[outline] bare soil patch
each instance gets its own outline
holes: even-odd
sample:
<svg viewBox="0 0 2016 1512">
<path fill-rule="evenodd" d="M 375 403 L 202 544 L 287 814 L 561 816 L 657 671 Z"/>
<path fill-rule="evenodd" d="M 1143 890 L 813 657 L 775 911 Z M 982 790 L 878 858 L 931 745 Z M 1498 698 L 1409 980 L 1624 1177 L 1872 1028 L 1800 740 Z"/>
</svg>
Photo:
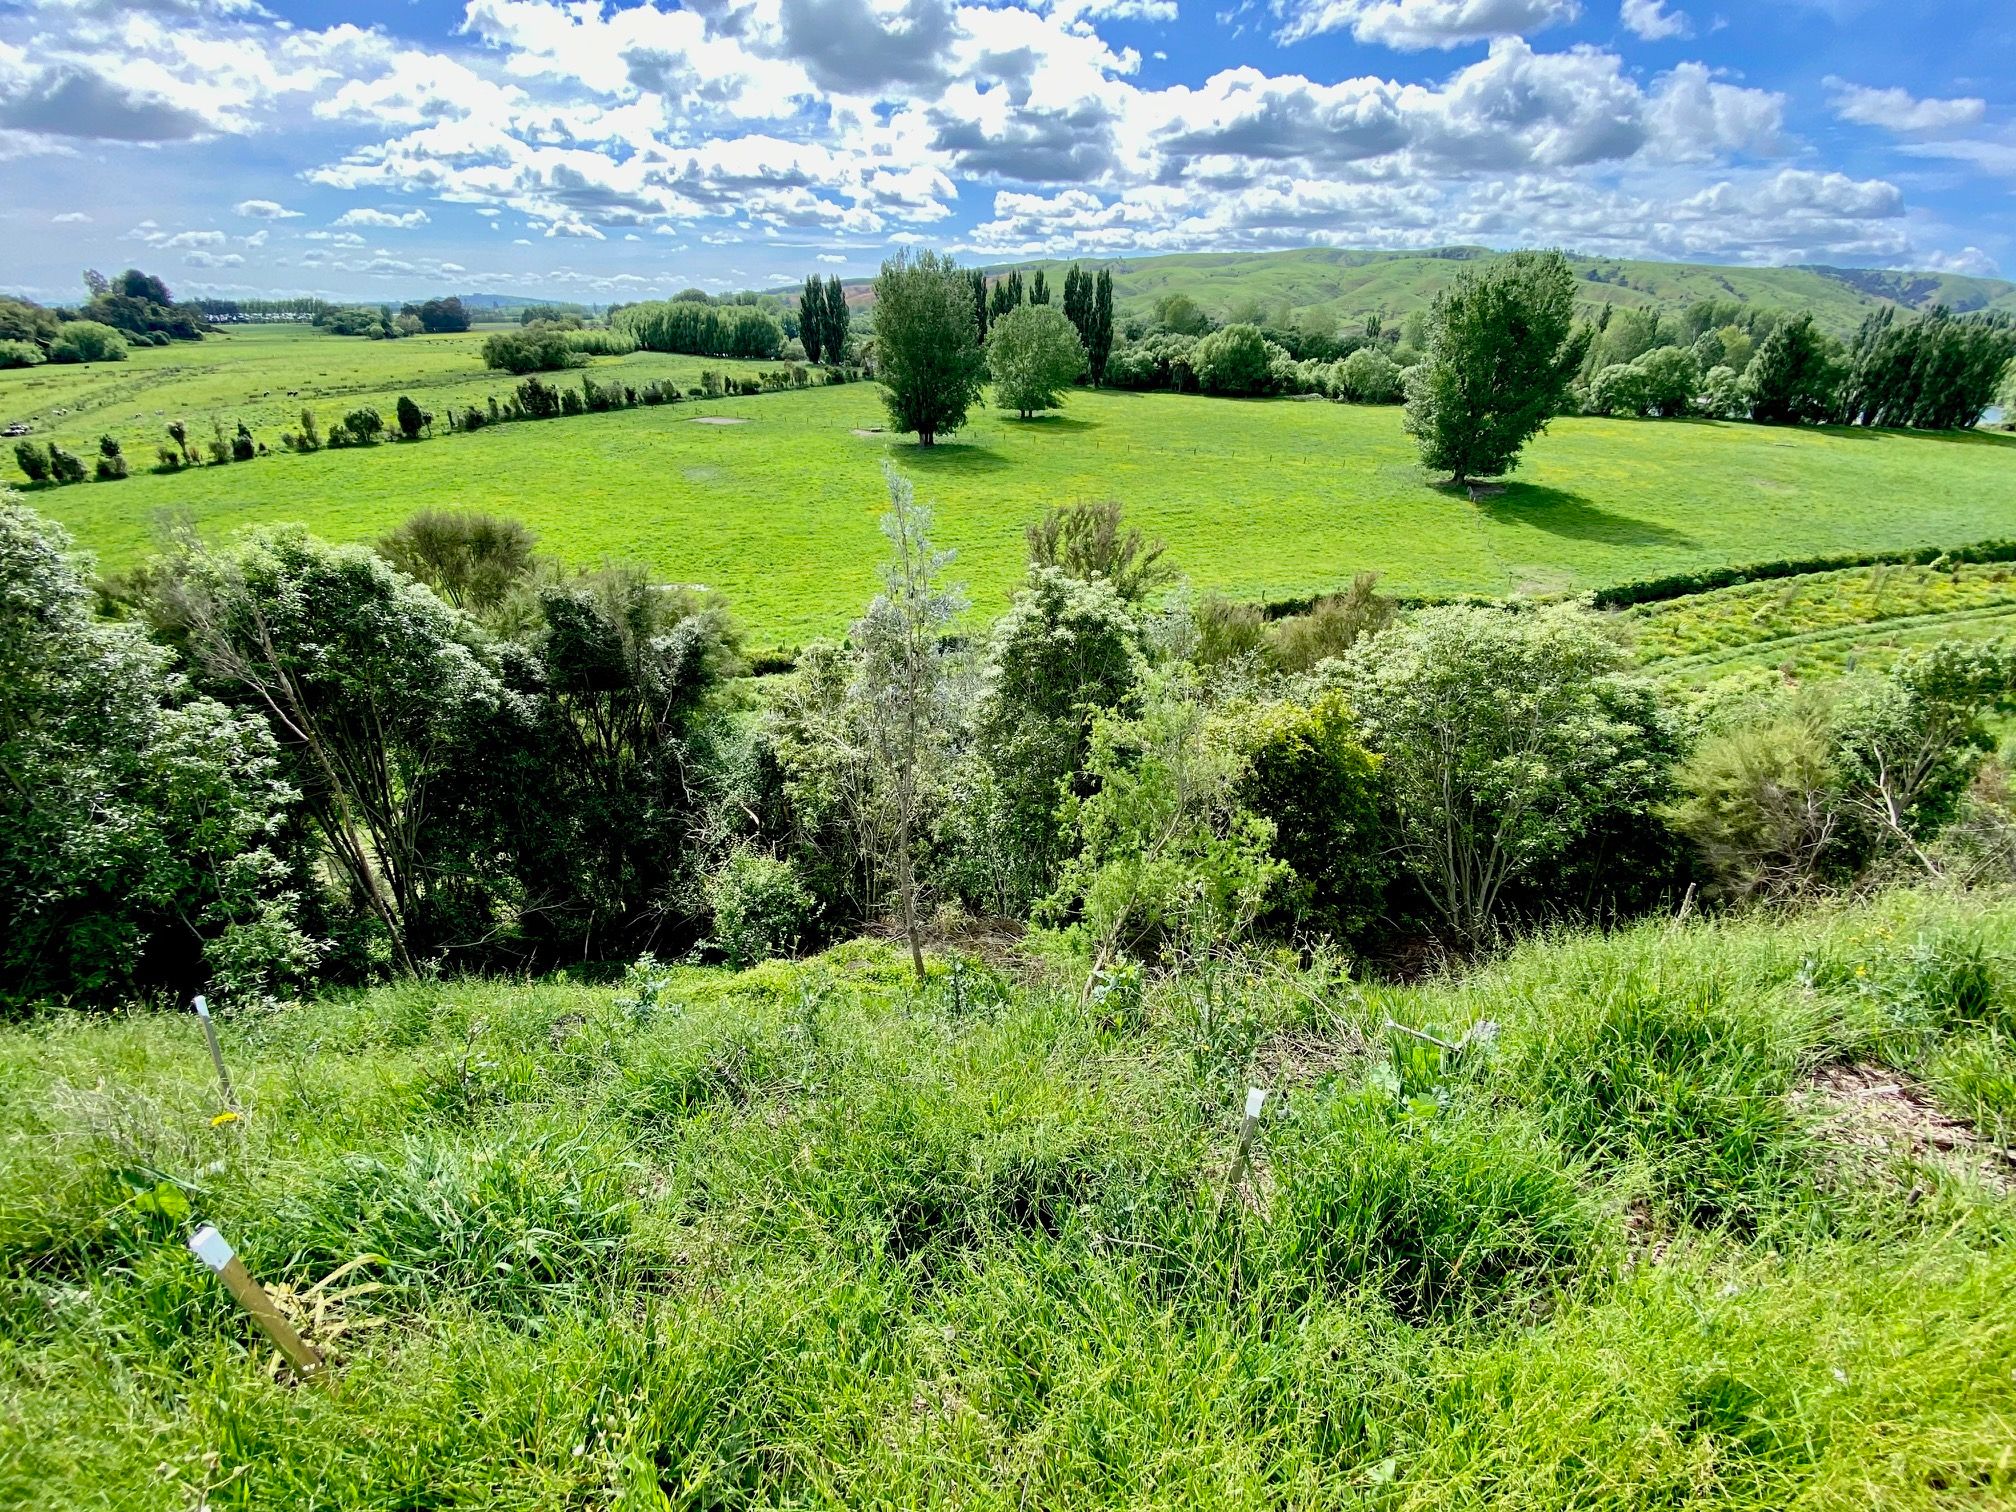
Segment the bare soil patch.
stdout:
<svg viewBox="0 0 2016 1512">
<path fill-rule="evenodd" d="M 1864 1166 L 1902 1154 L 1959 1172 L 1970 1172 L 1997 1194 L 2007 1194 L 2016 1184 L 2016 1157 L 1985 1140 L 1971 1125 L 1940 1110 L 1919 1084 L 1888 1067 L 1866 1064 L 1822 1066 L 1806 1087 L 1792 1095 L 1797 1106 L 1815 1117 L 1821 1134 L 1847 1161 Z"/>
<path fill-rule="evenodd" d="M 738 416 L 698 416 L 691 419 L 689 423 L 708 425 L 736 425 L 748 423 L 747 418 Z"/>
</svg>

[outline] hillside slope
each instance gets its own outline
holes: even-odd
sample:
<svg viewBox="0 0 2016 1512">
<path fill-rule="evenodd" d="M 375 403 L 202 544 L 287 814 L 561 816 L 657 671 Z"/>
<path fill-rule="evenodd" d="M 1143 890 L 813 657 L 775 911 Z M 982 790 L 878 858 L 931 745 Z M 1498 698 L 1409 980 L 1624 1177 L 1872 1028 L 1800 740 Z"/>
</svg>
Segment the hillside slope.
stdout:
<svg viewBox="0 0 2016 1512">
<path fill-rule="evenodd" d="M 2009 1426 L 2016 1413 L 2016 1200 L 2010 1197 L 2016 903 L 1996 896 L 1898 896 L 1795 919 L 1648 925 L 1532 942 L 1466 979 L 1377 987 L 1316 967 L 1184 974 L 1105 998 L 940 956 L 921 990 L 892 949 L 866 942 L 745 972 L 645 966 L 624 985 L 433 980 L 224 1013 L 219 1028 L 243 1116 L 226 1121 L 190 1014 L 53 1015 L 0 1037 L 0 1506 L 154 1509 L 918 1507 L 1524 1509 L 1990 1508 L 2016 1499 Z M 329 1359 L 327 1387 L 297 1388 L 183 1243 L 195 1223 L 214 1223 Z M 1222 1200 L 1246 1088 L 1267 1090 L 1248 1179 Z"/>
<path fill-rule="evenodd" d="M 1221 319 L 1250 303 L 1271 321 L 1319 310 L 1344 323 L 1375 312 L 1394 317 L 1425 306 L 1466 267 L 1499 255 L 1482 247 L 1450 247 L 1421 252 L 1390 252 L 1321 248 L 1262 253 L 1178 254 L 1146 258 L 1084 259 L 1079 265 L 1112 268 L 1117 306 L 1123 311 L 1145 310 L 1166 293 L 1184 293 Z M 1675 310 L 1705 298 L 1730 299 L 1771 308 L 1810 311 L 1822 326 L 1841 335 L 1852 330 L 1869 311 L 1888 303 L 1922 311 L 1942 302 L 1959 312 L 1988 309 L 2016 312 L 2016 283 L 1939 273 L 1815 267 L 1765 268 L 1635 261 L 1570 255 L 1586 304 Z M 1070 260 L 989 265 L 990 271 L 1047 269 L 1055 285 Z"/>
</svg>

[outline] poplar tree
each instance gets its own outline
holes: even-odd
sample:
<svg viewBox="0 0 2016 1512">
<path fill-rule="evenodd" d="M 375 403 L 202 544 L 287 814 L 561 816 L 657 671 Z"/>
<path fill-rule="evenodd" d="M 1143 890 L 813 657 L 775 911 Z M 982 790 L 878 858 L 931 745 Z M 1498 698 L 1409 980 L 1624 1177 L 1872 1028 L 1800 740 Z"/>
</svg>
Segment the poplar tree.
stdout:
<svg viewBox="0 0 2016 1512">
<path fill-rule="evenodd" d="M 824 291 L 816 274 L 807 276 L 799 302 L 799 336 L 809 362 L 818 363 L 824 348 L 824 335 L 826 324 L 826 311 Z"/>
<path fill-rule="evenodd" d="M 1094 385 L 1102 384 L 1113 343 L 1113 288 L 1110 270 L 1102 268 L 1097 274 L 1093 292 L 1090 334 L 1086 342 L 1089 368 Z"/>
<path fill-rule="evenodd" d="M 844 362 L 851 325 L 851 314 L 840 279 L 837 275 L 829 275 L 825 288 L 825 323 L 823 331 L 823 342 L 828 362 L 837 364 Z"/>
</svg>

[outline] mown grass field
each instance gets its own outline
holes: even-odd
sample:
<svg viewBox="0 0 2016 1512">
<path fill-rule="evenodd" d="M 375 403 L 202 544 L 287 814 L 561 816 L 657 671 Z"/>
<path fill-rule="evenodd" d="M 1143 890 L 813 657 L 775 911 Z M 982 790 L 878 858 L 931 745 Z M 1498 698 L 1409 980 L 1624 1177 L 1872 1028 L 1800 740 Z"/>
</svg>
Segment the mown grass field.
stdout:
<svg viewBox="0 0 2016 1512">
<path fill-rule="evenodd" d="M 1510 487 L 1480 503 L 1438 488 L 1422 471 L 1396 410 L 1288 400 L 1241 402 L 1164 394 L 1074 392 L 1064 413 L 1027 423 L 988 409 L 952 441 L 928 450 L 884 433 L 878 390 L 865 384 L 484 429 L 407 446 L 270 458 L 235 466 L 38 492 L 33 499 L 116 569 L 144 555 L 165 515 L 183 514 L 212 536 L 246 524 L 294 520 L 336 540 L 371 540 L 420 507 L 471 506 L 512 514 L 535 528 L 545 549 L 577 562 L 630 557 L 675 581 L 702 583 L 726 593 L 757 644 L 794 644 L 842 630 L 877 588 L 884 460 L 896 463 L 939 510 L 939 534 L 983 615 L 1001 607 L 1021 570 L 1023 527 L 1053 503 L 1115 497 L 1141 527 L 1162 537 L 1197 589 L 1264 601 L 1333 590 L 1367 568 L 1398 594 L 1550 594 L 1711 564 L 1833 551 L 1967 542 L 2016 529 L 2016 438 L 1771 429 L 1722 423 L 1562 420 L 1535 442 Z"/>
<path fill-rule="evenodd" d="M 1832 914 L 1538 940 L 1464 981 L 1373 989 L 1326 971 L 1220 970 L 1158 983 L 1139 1006 L 946 963 L 922 991 L 887 947 L 865 943 L 743 974 L 673 969 L 647 987 L 435 981 L 227 1015 L 221 1036 L 249 1117 L 225 1126 L 195 1020 L 169 1011 L 44 1019 L 0 1032 L 0 1502 L 81 1509 L 715 1507 L 1975 1508 L 2016 1505 L 2016 1170 L 1992 1152 L 2016 1131 L 2016 901 L 1895 895 Z M 183 1241 L 198 1221 L 215 1222 L 334 1359 L 323 1385 L 293 1386 Z M 1250 1187 L 1218 1204 L 1247 1086 L 1271 1090 Z M 1453 1039 L 1486 1017 L 1499 1032 L 1454 1055 L 1385 1026 L 1388 1019 Z"/>
<path fill-rule="evenodd" d="M 1944 566 L 1875 565 L 1725 588 L 1631 609 L 1616 617 L 1646 666 L 1662 678 L 1698 684 L 1769 670 L 1802 678 L 1838 672 L 1848 665 L 1883 665 L 1905 648 L 1947 641 L 1991 639 L 2016 634 L 2016 566 L 1993 563 Z"/>
<path fill-rule="evenodd" d="M 489 395 L 506 398 L 517 379 L 484 369 L 479 352 L 485 336 L 506 326 L 480 327 L 469 332 L 376 341 L 332 336 L 309 327 L 275 324 L 225 327 L 202 342 L 134 349 L 126 362 L 0 370 L 0 428 L 17 421 L 32 423 L 35 435 L 90 457 L 106 432 L 118 438 L 136 469 L 152 466 L 170 420 L 182 419 L 196 444 L 209 437 L 213 415 L 229 435 L 241 419 L 271 448 L 278 449 L 280 431 L 298 429 L 301 409 L 313 408 L 323 429 L 353 408 L 376 407 L 390 424 L 398 396 L 408 394 L 424 408 L 444 416 L 449 406 L 481 406 Z M 698 383 L 702 367 L 747 372 L 775 366 L 642 352 L 595 361 L 596 378 L 638 384 L 660 379 L 686 387 Z M 11 476 L 13 465 L 10 442 L 0 453 Z"/>
</svg>

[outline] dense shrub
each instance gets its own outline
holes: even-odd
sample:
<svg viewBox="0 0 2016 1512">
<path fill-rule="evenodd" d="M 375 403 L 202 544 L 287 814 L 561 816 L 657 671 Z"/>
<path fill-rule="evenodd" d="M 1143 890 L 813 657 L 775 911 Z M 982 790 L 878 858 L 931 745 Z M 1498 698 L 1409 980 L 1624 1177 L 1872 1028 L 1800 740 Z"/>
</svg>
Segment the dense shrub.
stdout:
<svg viewBox="0 0 2016 1512">
<path fill-rule="evenodd" d="M 40 999 L 108 1000 L 151 989 L 189 992 L 213 978 L 225 991 L 248 994 L 287 987 L 310 973 L 321 951 L 302 924 L 308 867 L 288 815 L 293 799 L 264 723 L 197 696 L 136 626 L 99 623 L 65 534 L 8 495 L 0 494 L 0 766 L 12 779 L 0 786 L 0 910 L 10 922 L 0 934 L 0 1001 L 14 1006 Z"/>
<path fill-rule="evenodd" d="M 994 821 L 1008 868 L 1000 890 L 1008 909 L 1021 910 L 1050 888 L 1062 858 L 1063 838 L 1057 811 L 1067 784 L 1077 781 L 1096 713 L 1122 706 L 1140 679 L 1136 620 L 1107 580 L 1080 581 L 1057 568 L 1037 566 L 994 630 L 975 725 L 975 745 L 993 778 Z"/>
<path fill-rule="evenodd" d="M 64 322 L 50 348 L 47 356 L 52 363 L 114 362 L 128 360 L 129 346 L 124 334 L 112 327 L 96 321 L 83 320 Z"/>
<path fill-rule="evenodd" d="M 47 359 L 40 345 L 30 341 L 0 340 L 0 369 L 24 368 L 41 364 Z"/>
<path fill-rule="evenodd" d="M 1278 703 L 1231 711 L 1226 735 L 1242 749 L 1248 766 L 1237 788 L 1240 802 L 1275 828 L 1270 853 L 1293 871 L 1284 881 L 1276 906 L 1276 921 L 1283 933 L 1327 934 L 1344 941 L 1357 937 L 1380 916 L 1390 875 L 1377 759 L 1360 743 L 1353 715 L 1341 695 L 1328 692 L 1309 705 Z"/>
<path fill-rule="evenodd" d="M 1385 760 L 1385 780 L 1396 809 L 1398 852 L 1449 931 L 1473 945 L 1489 943 L 1517 892 L 1606 828 L 1643 822 L 1665 796 L 1672 745 L 1648 686 L 1625 676 L 1623 651 L 1579 610 L 1557 608 L 1524 615 L 1500 609 L 1451 606 L 1421 610 L 1409 621 L 1356 648 L 1340 667 L 1341 682 L 1365 722 L 1368 742 Z"/>
<path fill-rule="evenodd" d="M 115 481 L 125 479 L 129 474 L 129 468 L 118 440 L 108 434 L 100 438 L 99 453 L 95 463 L 95 476 L 98 481 Z"/>
<path fill-rule="evenodd" d="M 1348 402 L 1367 404 L 1397 404 L 1403 397 L 1402 370 L 1389 356 L 1375 347 L 1365 345 L 1333 365 L 1331 382 L 1335 396 Z"/>
<path fill-rule="evenodd" d="M 588 358 L 571 346 L 568 333 L 536 327 L 528 327 L 520 330 L 493 333 L 485 338 L 481 356 L 487 367 L 517 375 L 539 372 L 563 370 L 584 365 Z"/>
<path fill-rule="evenodd" d="M 773 957 L 792 955 L 810 935 L 818 905 L 790 862 L 737 849 L 707 881 L 707 902 L 713 916 L 713 941 L 732 967 L 745 967 Z"/>
<path fill-rule="evenodd" d="M 1231 325 L 1198 339 L 1190 360 L 1200 388 L 1213 393 L 1248 396 L 1269 392 L 1273 385 L 1273 361 L 1279 349 L 1272 346 L 1255 325 Z"/>
</svg>

